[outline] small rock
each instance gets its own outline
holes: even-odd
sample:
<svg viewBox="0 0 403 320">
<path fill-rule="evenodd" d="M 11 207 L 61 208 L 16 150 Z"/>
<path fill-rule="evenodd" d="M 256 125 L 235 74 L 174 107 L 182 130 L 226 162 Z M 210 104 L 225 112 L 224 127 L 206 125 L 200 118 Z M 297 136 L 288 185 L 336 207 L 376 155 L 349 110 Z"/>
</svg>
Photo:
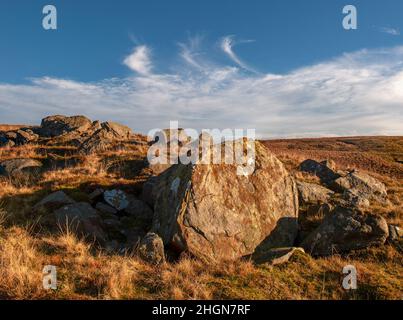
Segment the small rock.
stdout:
<svg viewBox="0 0 403 320">
<path fill-rule="evenodd" d="M 92 240 L 97 240 L 101 245 L 105 243 L 107 237 L 105 233 L 102 228 L 102 225 L 100 217 L 95 209 L 91 207 L 91 205 L 85 202 L 81 202 L 67 205 L 55 211 L 54 215 L 58 224 L 63 227 L 68 224 L 70 229 L 76 231 L 79 236 L 83 236 Z"/>
<path fill-rule="evenodd" d="M 114 208 L 113 207 L 101 202 L 98 202 L 95 207 L 97 210 L 103 213 L 110 214 L 117 214 L 117 210 Z"/>
<path fill-rule="evenodd" d="M 31 142 L 38 140 L 39 136 L 38 135 L 33 133 L 31 130 L 27 129 L 23 130 L 24 129 L 20 129 L 16 131 L 17 135 L 16 143 L 19 145 L 23 145 L 28 143 Z"/>
<path fill-rule="evenodd" d="M 330 159 L 326 159 L 328 160 L 321 161 L 321 164 L 325 166 L 334 171 L 336 171 L 336 163 L 332 160 Z"/>
<path fill-rule="evenodd" d="M 304 161 L 298 166 L 301 171 L 310 173 L 315 175 L 320 178 L 321 182 L 327 185 L 331 183 L 331 182 L 339 177 L 339 175 L 326 165 L 324 164 L 311 159 L 308 159 Z"/>
<path fill-rule="evenodd" d="M 303 248 L 295 247 L 286 247 L 284 248 L 275 248 L 271 249 L 261 252 L 252 255 L 252 260 L 257 264 L 261 264 L 268 263 L 272 265 L 277 265 L 282 264 L 288 262 L 291 257 L 296 253 L 294 252 L 300 252 L 305 253 L 305 252 Z"/>
<path fill-rule="evenodd" d="M 145 220 L 149 220 L 150 222 L 153 218 L 153 210 L 144 202 L 133 197 L 130 197 L 128 206 L 124 210 L 124 212 L 131 216 L 139 218 Z"/>
<path fill-rule="evenodd" d="M 311 183 L 299 182 L 298 180 L 297 185 L 299 197 L 299 201 L 301 205 L 305 204 L 314 203 L 324 203 L 328 202 L 330 198 L 334 193 L 334 192 L 322 186 Z"/>
<path fill-rule="evenodd" d="M 73 200 L 62 191 L 58 191 L 50 194 L 43 199 L 33 207 L 34 210 L 38 210 L 40 208 L 44 208 L 48 210 L 54 210 L 66 205 L 73 204 L 76 202 Z"/>
<path fill-rule="evenodd" d="M 15 142 L 13 140 L 9 139 L 5 136 L 4 135 L 0 135 L 0 147 L 11 147 L 15 146 Z"/>
<path fill-rule="evenodd" d="M 393 242 L 398 241 L 402 236 L 403 238 L 403 230 L 397 226 L 388 224 L 388 227 L 389 231 L 389 235 L 388 240 L 389 242 Z"/>
<path fill-rule="evenodd" d="M 10 160 L 1 161 L 0 164 L 0 175 L 5 175 L 12 176 L 16 174 L 27 173 L 37 173 L 42 166 L 42 163 L 36 160 L 32 159 L 12 159 Z"/>
<path fill-rule="evenodd" d="M 104 192 L 105 191 L 101 188 L 98 188 L 93 191 L 93 192 L 88 195 L 90 196 L 88 196 L 91 201 L 95 200 L 97 197 L 101 196 Z"/>
<path fill-rule="evenodd" d="M 163 263 L 165 260 L 163 240 L 155 233 L 148 233 L 141 241 L 138 251 L 141 258 L 146 261 L 150 263 L 155 265 Z"/>
<path fill-rule="evenodd" d="M 125 192 L 121 190 L 113 189 L 115 190 L 109 190 L 104 192 L 104 200 L 118 211 L 126 209 L 128 207 L 129 203 L 127 196 Z"/>
</svg>

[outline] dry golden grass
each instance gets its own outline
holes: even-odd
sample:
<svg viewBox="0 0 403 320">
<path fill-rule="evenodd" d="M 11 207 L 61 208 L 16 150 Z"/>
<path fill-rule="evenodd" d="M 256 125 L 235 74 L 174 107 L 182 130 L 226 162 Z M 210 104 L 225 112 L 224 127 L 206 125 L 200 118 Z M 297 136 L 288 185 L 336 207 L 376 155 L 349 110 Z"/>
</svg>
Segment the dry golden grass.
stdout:
<svg viewBox="0 0 403 320">
<path fill-rule="evenodd" d="M 21 128 L 25 128 L 30 126 L 15 124 L 16 125 L 4 124 L 0 124 L 0 131 L 6 131 L 17 130 Z"/>
<path fill-rule="evenodd" d="M 118 187 L 138 194 L 147 173 L 137 171 L 138 163 L 146 153 L 146 146 L 130 146 L 131 151 L 108 152 L 98 156 L 82 156 L 74 166 L 67 165 L 60 168 L 51 168 L 35 181 L 20 183 L 11 179 L 0 179 L 0 230 L 0 298 L 11 299 L 402 299 L 403 269 L 402 242 L 331 257 L 314 259 L 308 255 L 299 253 L 286 264 L 278 266 L 255 266 L 249 261 L 223 262 L 213 265 L 187 257 L 175 263 L 169 263 L 159 266 L 148 265 L 132 254 L 122 255 L 107 253 L 77 238 L 66 228 L 57 233 L 51 233 L 40 228 L 40 222 L 31 212 L 32 206 L 50 192 L 57 190 L 63 190 L 76 200 L 85 201 L 89 191 L 97 187 Z M 350 149 L 349 157 L 336 157 L 337 165 L 341 168 L 348 166 L 357 166 L 383 181 L 387 186 L 391 204 L 387 206 L 372 206 L 371 211 L 384 215 L 388 222 L 402 226 L 402 209 L 403 189 L 399 172 L 393 159 L 400 151 L 401 140 L 389 142 L 382 148 L 378 146 L 375 153 L 369 149 L 375 138 L 368 142 L 364 137 L 362 142 L 353 138 L 354 144 L 330 140 L 298 144 L 295 140 L 291 148 L 284 142 L 268 142 L 269 146 L 286 164 L 289 169 L 301 180 L 317 182 L 317 178 L 298 172 L 297 165 L 308 157 L 321 160 L 345 147 Z M 75 158 L 74 148 L 46 146 L 27 146 L 10 149 L 0 149 L 0 160 L 18 157 L 32 157 L 46 162 L 50 154 L 57 154 L 63 159 Z M 341 285 L 343 277 L 342 268 L 351 263 L 358 269 L 358 290 L 351 293 L 344 290 Z M 48 264 L 57 266 L 58 290 L 44 290 L 42 284 L 42 268 Z M 362 161 L 362 157 L 353 154 L 365 153 L 365 158 L 372 161 Z"/>
<path fill-rule="evenodd" d="M 66 232 L 56 235 L 45 237 L 34 236 L 25 229 L 13 227 L 0 230 L 0 255 L 2 280 L 0 284 L 0 297 L 10 299 L 244 299 L 401 299 L 402 267 L 401 253 L 391 246 L 386 246 L 382 249 L 370 249 L 362 251 L 358 254 L 344 257 L 336 256 L 326 258 L 314 259 L 304 254 L 297 254 L 287 265 L 255 267 L 250 261 L 223 262 L 217 265 L 210 265 L 186 257 L 177 263 L 151 266 L 132 256 L 109 255 L 104 252 L 96 251 L 88 244 L 77 239 L 73 234 Z M 343 267 L 348 264 L 356 265 L 358 273 L 358 290 L 353 293 L 345 292 L 341 286 Z M 45 290 L 42 286 L 42 268 L 48 264 L 57 266 L 58 290 Z"/>
</svg>

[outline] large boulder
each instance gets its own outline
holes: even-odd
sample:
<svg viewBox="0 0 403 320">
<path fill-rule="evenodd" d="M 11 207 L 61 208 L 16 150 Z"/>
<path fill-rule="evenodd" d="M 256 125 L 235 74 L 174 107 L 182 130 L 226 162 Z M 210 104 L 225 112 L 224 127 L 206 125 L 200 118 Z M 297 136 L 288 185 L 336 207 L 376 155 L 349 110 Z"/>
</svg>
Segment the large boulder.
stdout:
<svg viewBox="0 0 403 320">
<path fill-rule="evenodd" d="M 101 124 L 102 129 L 109 133 L 109 134 L 115 138 L 120 139 L 129 139 L 132 133 L 132 130 L 128 127 L 124 125 L 114 122 L 109 121 Z"/>
<path fill-rule="evenodd" d="M 333 183 L 334 188 L 339 191 L 344 192 L 345 197 L 353 203 L 357 203 L 357 204 L 366 202 L 368 206 L 370 201 L 375 201 L 383 203 L 387 203 L 387 194 L 386 187 L 383 183 L 376 179 L 362 172 L 356 171 L 352 171 L 346 175 L 335 180 Z"/>
<path fill-rule="evenodd" d="M 81 115 L 73 116 L 70 117 L 61 115 L 53 115 L 55 116 L 50 116 L 43 119 L 42 118 L 41 127 L 39 131 L 42 136 L 49 137 L 53 137 L 62 135 L 68 133 L 72 131 L 83 132 L 87 130 L 91 127 L 92 121 L 86 117 Z"/>
<path fill-rule="evenodd" d="M 39 172 L 41 167 L 42 167 L 42 163 L 36 160 L 32 159 L 12 159 L 8 160 L 5 160 L 0 162 L 0 175 L 13 176 L 21 174 L 39 173 L 37 172 Z"/>
<path fill-rule="evenodd" d="M 77 202 L 79 203 L 70 204 L 62 207 L 54 212 L 54 215 L 58 224 L 62 227 L 69 226 L 70 230 L 74 231 L 80 236 L 82 236 L 90 240 L 96 240 L 99 244 L 104 244 L 107 238 L 107 237 L 102 227 L 102 222 L 100 217 L 97 211 L 89 204 L 85 202 Z"/>
<path fill-rule="evenodd" d="M 0 146 L 5 146 L 12 147 L 16 145 L 23 145 L 28 143 L 37 141 L 39 137 L 38 135 L 33 132 L 30 128 L 22 128 L 17 130 L 4 132 L 0 132 Z"/>
<path fill-rule="evenodd" d="M 327 203 L 334 192 L 322 186 L 316 184 L 297 181 L 297 187 L 299 196 L 299 200 L 301 205 L 308 204 Z"/>
<path fill-rule="evenodd" d="M 337 207 L 332 213 L 326 216 L 320 226 L 309 235 L 301 244 L 307 253 L 314 255 L 329 255 L 339 253 L 348 252 L 352 250 L 365 248 L 371 246 L 384 244 L 389 234 L 387 222 L 384 218 L 378 215 L 370 214 L 364 214 L 359 211 L 341 207 Z"/>
<path fill-rule="evenodd" d="M 100 124 L 100 129 L 96 131 L 80 145 L 80 153 L 89 154 L 103 152 L 116 149 L 120 147 L 120 142 L 128 140 L 132 134 L 131 128 L 114 122 L 105 122 Z"/>
<path fill-rule="evenodd" d="M 340 176 L 331 168 L 334 168 L 333 162 L 327 161 L 318 162 L 314 160 L 310 159 L 308 159 L 304 161 L 299 165 L 299 169 L 304 172 L 306 172 L 315 175 L 320 178 L 321 182 L 325 184 L 329 184 L 334 180 L 338 178 Z"/>
<path fill-rule="evenodd" d="M 194 255 L 211 259 L 219 258 L 234 259 L 253 253 L 257 247 L 263 248 L 292 246 L 297 234 L 298 198 L 295 183 L 281 162 L 267 149 L 261 143 L 255 142 L 255 171 L 249 175 L 237 175 L 237 164 L 193 164 L 186 165 L 180 164 L 174 165 L 160 176 L 156 187 L 159 191 L 154 208 L 154 215 L 152 231 L 160 235 L 165 245 L 177 252 L 187 251 Z"/>
</svg>

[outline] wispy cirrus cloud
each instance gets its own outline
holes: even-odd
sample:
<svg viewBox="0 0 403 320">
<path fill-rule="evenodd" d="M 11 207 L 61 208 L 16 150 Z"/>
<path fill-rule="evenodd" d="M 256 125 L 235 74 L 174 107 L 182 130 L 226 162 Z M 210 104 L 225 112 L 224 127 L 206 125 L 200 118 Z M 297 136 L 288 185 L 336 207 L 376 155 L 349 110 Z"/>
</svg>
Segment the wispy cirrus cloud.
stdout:
<svg viewBox="0 0 403 320">
<path fill-rule="evenodd" d="M 132 70 L 144 75 L 151 73 L 152 65 L 150 57 L 150 50 L 147 46 L 143 45 L 141 45 L 134 48 L 132 53 L 124 59 L 123 63 L 127 66 Z"/>
<path fill-rule="evenodd" d="M 240 59 L 234 51 L 234 46 L 239 43 L 245 43 L 252 42 L 252 40 L 236 41 L 234 35 L 229 35 L 231 36 L 226 36 L 221 39 L 221 41 L 220 45 L 222 50 L 227 54 L 230 59 L 240 67 L 246 70 L 256 73 L 256 71 L 245 63 L 245 62 Z"/>
<path fill-rule="evenodd" d="M 159 73 L 154 69 L 148 46 L 137 47 L 125 60 L 128 67 L 136 73 L 126 78 L 117 78 L 88 83 L 47 77 L 33 79 L 28 85 L 0 83 L 0 123 L 38 123 L 41 118 L 50 114 L 84 114 L 94 119 L 118 121 L 130 126 L 135 130 L 146 133 L 151 129 L 169 127 L 169 120 L 178 120 L 181 127 L 201 128 L 255 128 L 259 137 L 286 137 L 352 135 L 402 135 L 403 77 L 403 47 L 383 48 L 376 50 L 364 50 L 344 54 L 334 59 L 297 69 L 285 74 L 260 74 L 246 73 L 237 67 L 218 64 L 199 54 L 200 44 L 187 43 L 182 45 L 179 54 L 185 63 L 171 73 Z"/>
<path fill-rule="evenodd" d="M 388 35 L 399 36 L 400 34 L 400 30 L 396 28 L 386 27 L 382 27 L 378 29 L 380 30 L 378 31 L 385 33 L 390 34 Z"/>
</svg>

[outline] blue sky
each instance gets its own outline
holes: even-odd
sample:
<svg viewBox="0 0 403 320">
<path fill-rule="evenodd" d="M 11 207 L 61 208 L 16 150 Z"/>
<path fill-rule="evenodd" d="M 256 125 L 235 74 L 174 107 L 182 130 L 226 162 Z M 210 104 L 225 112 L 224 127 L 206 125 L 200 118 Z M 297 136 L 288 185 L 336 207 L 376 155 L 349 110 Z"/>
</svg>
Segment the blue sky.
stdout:
<svg viewBox="0 0 403 320">
<path fill-rule="evenodd" d="M 402 63 L 403 59 L 403 2 L 398 0 L 345 1 L 333 0 L 286 0 L 214 1 L 210 0 L 134 1 L 42 1 L 2 0 L 0 6 L 0 123 L 13 122 L 38 123 L 41 117 L 51 113 L 73 114 L 83 113 L 93 118 L 121 121 L 142 132 L 169 125 L 169 120 L 177 120 L 185 126 L 199 128 L 211 126 L 222 128 L 232 127 L 255 128 L 260 136 L 306 136 L 368 134 L 401 134 L 403 97 L 398 91 L 403 82 Z M 58 30 L 46 32 L 42 27 L 42 7 L 47 4 L 56 5 L 58 12 Z M 342 28 L 342 7 L 353 3 L 358 9 L 358 30 L 347 31 Z"/>
</svg>

